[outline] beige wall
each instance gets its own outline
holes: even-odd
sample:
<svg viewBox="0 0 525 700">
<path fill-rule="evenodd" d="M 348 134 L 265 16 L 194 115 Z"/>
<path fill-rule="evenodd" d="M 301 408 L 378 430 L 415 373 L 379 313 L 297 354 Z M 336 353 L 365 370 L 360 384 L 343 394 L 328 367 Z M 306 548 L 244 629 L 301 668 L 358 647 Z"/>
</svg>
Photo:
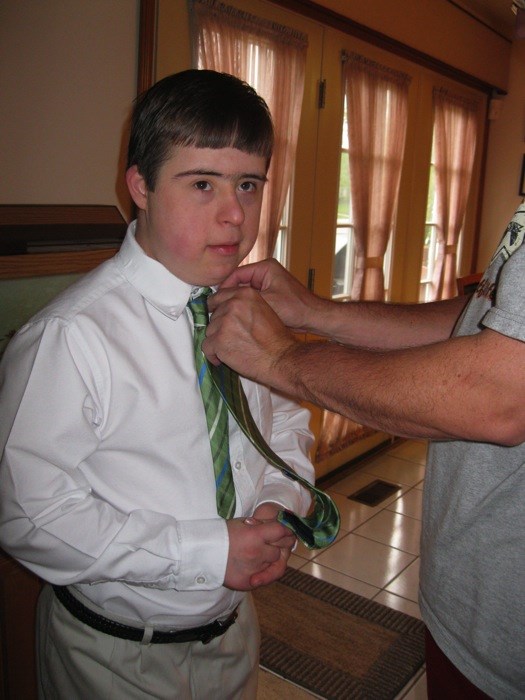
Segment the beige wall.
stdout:
<svg viewBox="0 0 525 700">
<path fill-rule="evenodd" d="M 490 123 L 489 142 L 487 158 L 487 166 L 482 208 L 482 217 L 477 270 L 482 270 L 489 260 L 510 218 L 522 199 L 519 195 L 519 182 L 523 158 L 525 153 L 525 38 L 514 42 L 511 58 L 508 93 L 502 100 L 499 117 Z"/>
<path fill-rule="evenodd" d="M 122 176 L 121 145 L 123 130 L 136 89 L 138 18 L 139 0 L 1 0 L 0 5 L 0 91 L 2 107 L 0 114 L 0 203 L 19 204 L 33 203 L 52 204 L 116 204 L 127 219 L 131 209 Z"/>
</svg>

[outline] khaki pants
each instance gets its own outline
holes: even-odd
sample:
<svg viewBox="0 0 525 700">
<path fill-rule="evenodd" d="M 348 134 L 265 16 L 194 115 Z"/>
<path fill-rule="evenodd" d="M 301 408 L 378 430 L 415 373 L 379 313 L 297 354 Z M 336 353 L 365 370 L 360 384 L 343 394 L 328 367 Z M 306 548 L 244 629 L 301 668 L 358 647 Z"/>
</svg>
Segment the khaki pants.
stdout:
<svg viewBox="0 0 525 700">
<path fill-rule="evenodd" d="M 46 585 L 39 597 L 37 614 L 37 643 L 39 698 L 47 700 L 194 700 L 252 700 L 256 698 L 260 633 L 253 602 L 249 594 L 241 604 L 237 620 L 224 634 L 205 645 L 199 642 L 143 645 L 137 642 L 116 638 L 97 631 L 80 622 L 68 612 L 56 598 L 51 587 Z"/>
</svg>

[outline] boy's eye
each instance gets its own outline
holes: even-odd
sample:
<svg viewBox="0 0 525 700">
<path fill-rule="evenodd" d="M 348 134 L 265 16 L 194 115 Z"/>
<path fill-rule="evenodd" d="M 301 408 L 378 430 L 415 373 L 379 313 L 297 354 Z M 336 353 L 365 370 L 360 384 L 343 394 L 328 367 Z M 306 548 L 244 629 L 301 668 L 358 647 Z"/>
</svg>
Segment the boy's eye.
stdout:
<svg viewBox="0 0 525 700">
<path fill-rule="evenodd" d="M 202 191 L 205 191 L 211 188 L 211 185 L 206 181 L 199 181 L 194 184 L 195 188 Z"/>
<path fill-rule="evenodd" d="M 240 189 L 244 192 L 252 192 L 256 191 L 257 187 L 256 183 L 252 181 L 247 181 L 240 184 Z"/>
</svg>

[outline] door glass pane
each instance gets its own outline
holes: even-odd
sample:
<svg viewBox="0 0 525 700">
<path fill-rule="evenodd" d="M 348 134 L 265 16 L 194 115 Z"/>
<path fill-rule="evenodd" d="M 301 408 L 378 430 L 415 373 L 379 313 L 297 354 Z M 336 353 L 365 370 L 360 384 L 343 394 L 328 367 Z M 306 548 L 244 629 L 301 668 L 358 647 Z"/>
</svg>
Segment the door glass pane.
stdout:
<svg viewBox="0 0 525 700">
<path fill-rule="evenodd" d="M 435 169 L 433 151 L 432 156 L 429 175 L 429 184 L 425 225 L 425 231 L 423 251 L 423 257 L 420 284 L 419 302 L 431 301 L 432 297 L 432 282 L 437 253 L 437 220 L 436 207 L 435 184 Z"/>
<path fill-rule="evenodd" d="M 349 179 L 349 168 L 348 151 L 344 148 L 341 153 L 338 206 L 332 284 L 332 298 L 350 295 L 353 278 L 355 257 Z"/>
<path fill-rule="evenodd" d="M 354 271 L 354 248 L 352 207 L 350 193 L 350 178 L 348 148 L 347 106 L 345 97 L 341 142 L 340 170 L 339 179 L 338 205 L 332 280 L 332 298 L 350 296 Z"/>
<path fill-rule="evenodd" d="M 285 267 L 288 265 L 289 224 L 290 216 L 290 206 L 291 188 L 289 188 L 284 206 L 277 237 L 273 253 L 273 257 Z"/>
</svg>

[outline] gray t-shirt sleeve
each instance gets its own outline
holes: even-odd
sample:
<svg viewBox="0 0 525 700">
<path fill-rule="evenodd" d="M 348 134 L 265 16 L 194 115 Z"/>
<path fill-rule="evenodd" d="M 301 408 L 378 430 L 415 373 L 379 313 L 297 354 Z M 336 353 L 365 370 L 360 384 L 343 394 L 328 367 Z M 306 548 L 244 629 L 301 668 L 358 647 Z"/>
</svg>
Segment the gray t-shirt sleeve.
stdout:
<svg viewBox="0 0 525 700">
<path fill-rule="evenodd" d="M 523 292 L 523 281 L 525 277 L 525 245 L 521 245 L 513 254 L 502 268 L 497 288 L 495 303 L 482 320 L 482 325 L 509 337 L 525 342 L 525 308 Z"/>
</svg>

